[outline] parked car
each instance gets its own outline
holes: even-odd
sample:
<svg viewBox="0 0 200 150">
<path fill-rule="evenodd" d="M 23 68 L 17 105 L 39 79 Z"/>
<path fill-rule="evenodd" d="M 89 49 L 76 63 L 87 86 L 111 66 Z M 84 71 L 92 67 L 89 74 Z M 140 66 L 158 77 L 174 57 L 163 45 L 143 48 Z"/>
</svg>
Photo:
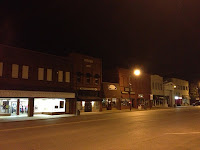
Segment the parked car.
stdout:
<svg viewBox="0 0 200 150">
<path fill-rule="evenodd" d="M 193 103 L 193 106 L 199 106 L 200 105 L 200 101 L 197 101 Z"/>
</svg>

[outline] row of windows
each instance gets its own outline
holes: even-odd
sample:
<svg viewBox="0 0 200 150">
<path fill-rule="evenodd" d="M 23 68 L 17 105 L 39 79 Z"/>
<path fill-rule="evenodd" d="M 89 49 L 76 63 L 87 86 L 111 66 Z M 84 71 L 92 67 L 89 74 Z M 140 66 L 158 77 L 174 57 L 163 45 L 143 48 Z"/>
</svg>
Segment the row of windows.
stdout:
<svg viewBox="0 0 200 150">
<path fill-rule="evenodd" d="M 86 83 L 88 84 L 92 83 L 90 82 L 92 81 L 90 76 L 86 76 Z M 94 78 L 94 82 L 97 86 L 99 83 L 99 78 Z M 77 82 L 80 83 L 81 83 L 82 77 L 81 76 L 77 76 Z"/>
<path fill-rule="evenodd" d="M 189 90 L 189 87 L 187 86 L 182 86 L 178 85 L 175 87 L 179 90 Z"/>
<path fill-rule="evenodd" d="M 19 65 L 17 64 L 12 64 L 12 78 L 19 78 Z M 29 66 L 23 65 L 22 68 L 22 79 L 28 79 L 29 77 Z M 44 80 L 44 68 L 38 68 L 38 80 Z M 63 82 L 64 80 L 64 72 L 60 70 L 57 72 L 58 76 L 58 82 Z M 51 81 L 53 80 L 52 77 L 53 79 L 52 73 L 52 69 L 47 69 L 47 75 L 46 79 L 47 81 Z M 65 72 L 65 82 L 70 82 L 70 72 Z M 0 62 L 0 76 L 4 75 L 3 74 L 3 64 L 4 63 Z"/>
<path fill-rule="evenodd" d="M 154 82 L 156 83 L 152 82 L 152 89 L 159 90 L 163 90 L 163 85 L 160 83 Z"/>
</svg>

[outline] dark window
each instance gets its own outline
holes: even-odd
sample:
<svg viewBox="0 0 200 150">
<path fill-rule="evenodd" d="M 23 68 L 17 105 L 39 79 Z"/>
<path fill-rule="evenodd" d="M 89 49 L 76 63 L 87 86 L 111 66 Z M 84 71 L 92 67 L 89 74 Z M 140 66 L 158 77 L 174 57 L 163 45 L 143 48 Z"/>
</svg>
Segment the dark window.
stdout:
<svg viewBox="0 0 200 150">
<path fill-rule="evenodd" d="M 86 83 L 88 83 L 88 85 L 91 81 L 91 74 L 90 73 L 86 73 Z"/>
<path fill-rule="evenodd" d="M 64 108 L 64 101 L 60 101 L 60 108 Z"/>
<path fill-rule="evenodd" d="M 95 84 L 99 85 L 97 84 L 99 84 L 99 80 L 100 76 L 97 74 L 96 73 L 94 77 L 95 79 Z"/>
<path fill-rule="evenodd" d="M 81 76 L 84 75 L 80 72 L 78 72 L 76 73 L 77 77 L 77 82 L 80 83 L 81 81 Z"/>
</svg>

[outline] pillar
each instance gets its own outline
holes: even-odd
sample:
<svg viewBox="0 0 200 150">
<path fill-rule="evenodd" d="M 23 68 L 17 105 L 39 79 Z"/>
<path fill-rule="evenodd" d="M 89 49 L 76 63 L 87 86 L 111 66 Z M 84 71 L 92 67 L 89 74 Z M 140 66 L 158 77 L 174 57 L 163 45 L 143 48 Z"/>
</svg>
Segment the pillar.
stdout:
<svg viewBox="0 0 200 150">
<path fill-rule="evenodd" d="M 28 117 L 32 117 L 34 113 L 34 98 L 29 98 L 28 101 Z"/>
<path fill-rule="evenodd" d="M 17 100 L 17 115 L 19 115 L 20 107 L 19 109 L 20 104 L 20 100 L 18 98 Z"/>
<path fill-rule="evenodd" d="M 72 114 L 76 114 L 76 99 L 69 99 L 69 113 Z"/>
</svg>

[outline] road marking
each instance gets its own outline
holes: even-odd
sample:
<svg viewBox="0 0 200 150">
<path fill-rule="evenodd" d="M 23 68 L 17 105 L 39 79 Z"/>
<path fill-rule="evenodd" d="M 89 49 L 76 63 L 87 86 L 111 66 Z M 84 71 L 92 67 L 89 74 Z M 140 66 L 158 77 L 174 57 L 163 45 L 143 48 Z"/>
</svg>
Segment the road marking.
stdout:
<svg viewBox="0 0 200 150">
<path fill-rule="evenodd" d="M 185 133 L 166 133 L 164 134 L 171 135 L 180 135 L 193 134 L 200 134 L 200 132 L 189 132 Z"/>
<path fill-rule="evenodd" d="M 42 125 L 29 127 L 17 128 L 6 129 L 0 130 L 0 132 L 13 131 L 20 130 L 29 129 L 40 128 L 45 127 L 58 126 L 70 124 L 76 124 L 90 122 L 102 121 L 116 119 L 121 119 L 119 118 L 109 118 L 105 119 L 101 119 L 89 120 L 84 121 L 70 122 L 64 123 L 54 124 Z M 121 118 L 123 118 L 122 116 Z"/>
</svg>

